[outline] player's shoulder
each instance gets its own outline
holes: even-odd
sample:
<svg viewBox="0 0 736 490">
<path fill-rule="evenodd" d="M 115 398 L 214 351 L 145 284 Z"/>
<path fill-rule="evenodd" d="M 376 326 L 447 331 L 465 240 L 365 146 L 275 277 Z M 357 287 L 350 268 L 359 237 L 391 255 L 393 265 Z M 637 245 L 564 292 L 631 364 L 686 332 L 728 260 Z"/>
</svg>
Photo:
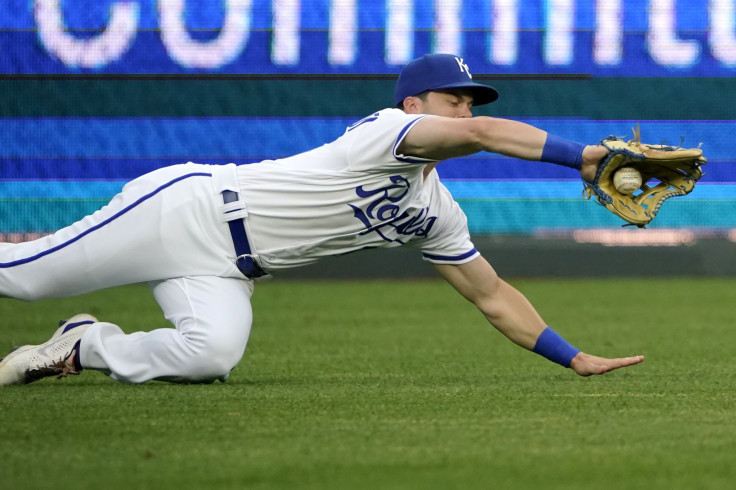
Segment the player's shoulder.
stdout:
<svg viewBox="0 0 736 490">
<path fill-rule="evenodd" d="M 381 118 L 387 121 L 392 121 L 403 122 L 416 120 L 424 118 L 430 116 L 427 114 L 411 114 L 407 113 L 400 109 L 396 108 L 388 108 L 377 112 L 376 115 Z"/>
<path fill-rule="evenodd" d="M 428 115 L 421 114 L 406 114 L 403 110 L 396 108 L 387 108 L 375 112 L 360 119 L 351 124 L 346 128 L 345 135 L 352 133 L 358 133 L 365 134 L 366 130 L 372 133 L 377 131 L 382 134 L 396 131 L 403 132 L 404 129 L 411 126 L 418 120 Z M 360 129 L 360 131 L 355 130 Z"/>
<path fill-rule="evenodd" d="M 416 114 L 406 114 L 403 110 L 396 108 L 385 108 L 370 114 L 358 120 L 349 127 L 354 127 L 369 122 L 378 121 L 387 122 L 408 121 L 426 116 L 423 114 L 418 115 Z"/>
</svg>

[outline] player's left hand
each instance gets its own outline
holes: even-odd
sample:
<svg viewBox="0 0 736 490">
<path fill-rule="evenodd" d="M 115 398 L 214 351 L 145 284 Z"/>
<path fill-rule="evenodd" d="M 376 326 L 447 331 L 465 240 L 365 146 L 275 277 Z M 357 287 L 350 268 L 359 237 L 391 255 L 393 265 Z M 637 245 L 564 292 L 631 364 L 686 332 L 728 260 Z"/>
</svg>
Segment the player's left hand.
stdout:
<svg viewBox="0 0 736 490">
<path fill-rule="evenodd" d="M 600 162 L 608 155 L 609 150 L 602 145 L 589 145 L 584 148 L 582 156 L 583 158 L 582 166 L 580 170 L 581 176 L 584 180 L 590 182 L 594 181 Z"/>
<path fill-rule="evenodd" d="M 611 359 L 599 357 L 587 354 L 583 352 L 579 352 L 572 360 L 569 367 L 575 371 L 578 375 L 582 376 L 599 375 L 616 369 L 633 365 L 640 363 L 644 361 L 644 356 L 637 356 L 622 358 L 617 358 Z"/>
</svg>

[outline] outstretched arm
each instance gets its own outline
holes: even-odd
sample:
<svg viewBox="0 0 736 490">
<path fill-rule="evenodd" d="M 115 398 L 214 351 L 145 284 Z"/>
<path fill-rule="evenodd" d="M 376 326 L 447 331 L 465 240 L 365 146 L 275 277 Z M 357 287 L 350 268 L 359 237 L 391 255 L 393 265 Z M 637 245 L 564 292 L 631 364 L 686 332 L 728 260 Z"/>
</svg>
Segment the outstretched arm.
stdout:
<svg viewBox="0 0 736 490">
<path fill-rule="evenodd" d="M 513 342 L 529 350 L 539 351 L 537 344 L 543 332 L 547 331 L 548 327 L 528 300 L 520 292 L 498 277 L 495 271 L 482 256 L 470 262 L 460 265 L 435 265 L 438 272 L 461 294 L 478 308 L 492 325 Z M 643 356 L 609 359 L 590 355 L 579 351 L 570 362 L 569 367 L 582 376 L 605 373 L 615 369 L 639 363 L 645 360 Z"/>
<path fill-rule="evenodd" d="M 398 153 L 425 158 L 438 161 L 472 154 L 482 151 L 492 152 L 526 160 L 542 160 L 580 169 L 582 179 L 592 181 L 595 176 L 599 162 L 609 151 L 601 145 L 577 146 L 583 154 L 576 153 L 576 144 L 559 138 L 549 136 L 545 131 L 525 123 L 507 119 L 480 116 L 469 118 L 425 117 L 413 126 L 399 146 Z M 577 156 L 582 156 L 577 162 Z"/>
</svg>

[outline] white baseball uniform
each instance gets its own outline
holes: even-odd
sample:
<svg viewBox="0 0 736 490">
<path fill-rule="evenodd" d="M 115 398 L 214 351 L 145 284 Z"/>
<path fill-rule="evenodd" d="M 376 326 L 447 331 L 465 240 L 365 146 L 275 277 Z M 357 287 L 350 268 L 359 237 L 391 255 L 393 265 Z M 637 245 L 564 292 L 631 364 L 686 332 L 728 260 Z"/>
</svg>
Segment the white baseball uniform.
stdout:
<svg viewBox="0 0 736 490">
<path fill-rule="evenodd" d="M 433 171 L 424 179 L 423 172 L 428 160 L 397 154 L 397 148 L 412 126 L 425 115 L 409 115 L 398 109 L 384 109 L 352 124 L 339 139 L 310 151 L 287 158 L 244 165 L 206 165 L 191 163 L 162 168 L 131 181 L 105 207 L 64 229 L 34 241 L 17 244 L 0 243 L 0 296 L 29 300 L 68 296 L 125 284 L 149 282 L 166 318 L 176 327 L 126 334 L 116 325 L 104 322 L 92 324 L 81 339 L 81 366 L 102 371 L 122 382 L 138 383 L 153 379 L 181 382 L 209 381 L 225 376 L 240 361 L 246 346 L 252 320 L 250 301 L 254 283 L 236 268 L 233 240 L 226 220 L 243 219 L 252 253 L 265 272 L 308 264 L 327 256 L 339 255 L 362 249 L 406 245 L 419 249 L 424 259 L 435 263 L 462 264 L 479 256 L 471 241 L 465 215 Z M 226 205 L 223 201 L 223 191 L 237 191 L 238 201 Z"/>
</svg>

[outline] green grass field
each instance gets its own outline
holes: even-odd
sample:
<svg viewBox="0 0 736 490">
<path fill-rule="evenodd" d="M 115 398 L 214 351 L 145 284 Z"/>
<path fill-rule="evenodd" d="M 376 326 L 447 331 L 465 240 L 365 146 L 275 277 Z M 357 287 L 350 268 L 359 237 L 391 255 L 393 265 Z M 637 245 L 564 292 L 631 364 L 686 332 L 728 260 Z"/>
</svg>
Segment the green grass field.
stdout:
<svg viewBox="0 0 736 490">
<path fill-rule="evenodd" d="M 87 371 L 81 376 L 0 389 L 0 486 L 4 489 L 191 489 L 730 489 L 736 485 L 736 280 L 724 279 L 606 280 L 528 280 L 511 282 L 531 299 L 548 323 L 581 349 L 603 356 L 647 355 L 642 365 L 586 379 L 511 344 L 445 283 L 439 281 L 323 282 L 266 282 L 258 284 L 254 297 L 255 321 L 246 355 L 227 383 L 182 386 L 153 382 L 136 386 L 117 384 L 100 373 Z M 0 350 L 7 351 L 13 344 L 46 341 L 59 319 L 85 310 L 132 331 L 162 325 L 163 319 L 146 286 L 118 288 L 76 298 L 33 303 L 0 300 Z"/>
</svg>

